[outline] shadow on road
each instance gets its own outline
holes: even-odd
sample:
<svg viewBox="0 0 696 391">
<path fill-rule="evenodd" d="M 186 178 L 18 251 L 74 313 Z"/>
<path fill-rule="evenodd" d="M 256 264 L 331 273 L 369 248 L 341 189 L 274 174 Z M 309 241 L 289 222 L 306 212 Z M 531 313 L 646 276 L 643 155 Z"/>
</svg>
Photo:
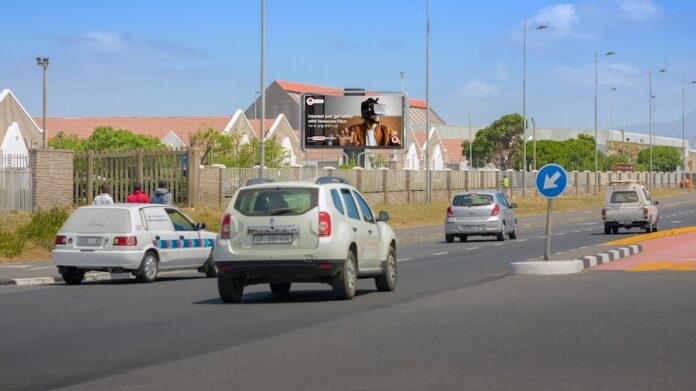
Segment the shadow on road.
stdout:
<svg viewBox="0 0 696 391">
<path fill-rule="evenodd" d="M 237 305 L 252 304 L 268 304 L 291 303 L 310 303 L 332 301 L 342 301 L 337 299 L 331 290 L 322 291 L 314 290 L 304 290 L 291 291 L 286 295 L 275 295 L 270 292 L 256 292 L 244 294 L 240 303 L 236 303 Z M 196 304 L 208 305 L 215 304 L 219 305 L 224 304 L 220 298 L 218 297 L 191 303 Z M 373 290 L 358 290 L 356 293 L 356 298 L 365 295 L 377 292 Z"/>
</svg>

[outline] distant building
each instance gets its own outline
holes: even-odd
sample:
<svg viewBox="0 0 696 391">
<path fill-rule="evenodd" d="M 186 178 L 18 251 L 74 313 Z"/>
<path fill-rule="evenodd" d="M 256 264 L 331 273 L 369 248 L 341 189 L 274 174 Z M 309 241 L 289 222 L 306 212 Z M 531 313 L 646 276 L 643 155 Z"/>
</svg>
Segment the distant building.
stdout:
<svg viewBox="0 0 696 391">
<path fill-rule="evenodd" d="M 40 148 L 43 144 L 43 131 L 32 118 L 9 89 L 5 89 L 0 92 L 0 168 L 9 167 L 26 166 L 28 161 L 28 150 L 34 148 Z"/>
</svg>

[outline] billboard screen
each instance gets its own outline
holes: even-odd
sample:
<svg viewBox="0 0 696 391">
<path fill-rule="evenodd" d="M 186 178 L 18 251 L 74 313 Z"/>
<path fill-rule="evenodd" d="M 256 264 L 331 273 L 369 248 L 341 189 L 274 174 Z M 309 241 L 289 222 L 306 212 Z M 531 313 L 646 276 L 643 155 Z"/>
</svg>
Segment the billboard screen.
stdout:
<svg viewBox="0 0 696 391">
<path fill-rule="evenodd" d="M 405 142 L 405 131 L 408 109 L 408 100 L 405 95 L 398 93 L 368 93 L 359 96 L 349 95 L 332 95 L 309 93 L 301 94 L 302 144 L 303 149 L 322 148 L 332 148 L 403 149 Z"/>
</svg>

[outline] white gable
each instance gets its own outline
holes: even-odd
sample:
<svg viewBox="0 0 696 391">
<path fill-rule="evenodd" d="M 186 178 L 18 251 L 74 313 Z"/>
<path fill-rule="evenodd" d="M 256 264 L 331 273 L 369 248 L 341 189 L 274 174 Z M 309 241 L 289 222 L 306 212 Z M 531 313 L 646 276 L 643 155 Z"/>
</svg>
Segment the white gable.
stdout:
<svg viewBox="0 0 696 391">
<path fill-rule="evenodd" d="M 18 157 L 24 157 L 28 156 L 28 150 L 25 142 L 21 134 L 20 129 L 17 123 L 13 122 L 8 128 L 0 146 L 0 167 L 5 166 L 3 157 L 13 156 Z M 22 163 L 21 166 L 26 166 L 26 160 L 21 158 Z M 10 161 L 10 166 L 15 166 L 12 161 Z"/>
<path fill-rule="evenodd" d="M 172 131 L 171 130 L 162 138 L 161 143 L 171 148 L 179 148 L 183 146 L 184 144 L 180 138 Z"/>
</svg>

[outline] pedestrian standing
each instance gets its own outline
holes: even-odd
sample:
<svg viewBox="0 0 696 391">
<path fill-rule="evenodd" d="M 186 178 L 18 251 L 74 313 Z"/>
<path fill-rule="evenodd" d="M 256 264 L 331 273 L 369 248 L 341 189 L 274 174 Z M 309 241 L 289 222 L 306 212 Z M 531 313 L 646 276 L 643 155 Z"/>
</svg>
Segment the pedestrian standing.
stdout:
<svg viewBox="0 0 696 391">
<path fill-rule="evenodd" d="M 100 194 L 94 197 L 93 205 L 103 205 L 114 204 L 114 202 L 111 193 L 111 187 L 107 184 L 102 184 L 100 188 Z"/>
<path fill-rule="evenodd" d="M 158 183 L 158 187 L 153 194 L 151 198 L 151 203 L 156 204 L 173 205 L 173 196 L 169 191 L 167 187 L 167 182 L 164 180 L 160 180 Z"/>
<path fill-rule="evenodd" d="M 150 199 L 147 194 L 142 191 L 142 184 L 139 182 L 135 182 L 133 186 L 133 192 L 128 195 L 126 202 L 129 203 L 149 203 Z"/>
</svg>

